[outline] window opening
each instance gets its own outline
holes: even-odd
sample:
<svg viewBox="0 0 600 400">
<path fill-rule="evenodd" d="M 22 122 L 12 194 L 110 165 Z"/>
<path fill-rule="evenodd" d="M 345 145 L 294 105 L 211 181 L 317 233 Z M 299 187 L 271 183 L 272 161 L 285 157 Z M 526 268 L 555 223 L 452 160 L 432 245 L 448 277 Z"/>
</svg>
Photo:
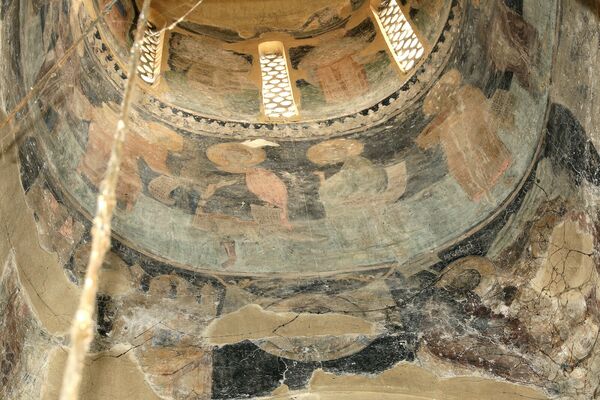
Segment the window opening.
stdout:
<svg viewBox="0 0 600 400">
<path fill-rule="evenodd" d="M 148 22 L 147 27 L 144 33 L 144 37 L 141 46 L 140 64 L 139 64 L 137 69 L 140 77 L 143 81 L 149 84 L 153 84 L 156 83 L 160 75 L 161 59 L 163 44 L 162 46 L 164 33 L 156 30 L 155 26 Z"/>
<path fill-rule="evenodd" d="M 262 96 L 265 116 L 272 118 L 288 118 L 298 115 L 298 110 L 294 100 L 293 91 L 290 82 L 289 72 L 284 48 L 282 42 L 266 42 L 260 44 L 259 48 L 260 62 L 262 81 Z"/>
<path fill-rule="evenodd" d="M 385 0 L 377 10 L 373 10 L 381 30 L 396 61 L 400 69 L 405 73 L 412 70 L 424 54 L 424 47 L 407 18 L 395 0 Z"/>
</svg>

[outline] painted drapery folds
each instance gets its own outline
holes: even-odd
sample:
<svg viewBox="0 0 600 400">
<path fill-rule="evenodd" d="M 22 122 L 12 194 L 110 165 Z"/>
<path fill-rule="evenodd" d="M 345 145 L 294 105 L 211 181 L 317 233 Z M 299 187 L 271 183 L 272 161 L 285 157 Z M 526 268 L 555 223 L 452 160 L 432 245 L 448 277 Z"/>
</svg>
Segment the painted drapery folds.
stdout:
<svg viewBox="0 0 600 400">
<path fill-rule="evenodd" d="M 285 398 L 361 399 L 370 397 L 476 399 L 593 399 L 600 385 L 598 251 L 598 191 L 600 168 L 597 103 L 598 19 L 587 6 L 574 2 L 443 0 L 396 2 L 423 45 L 423 56 L 412 71 L 399 71 L 372 12 L 386 2 L 312 0 L 303 2 L 207 0 L 172 29 L 161 32 L 159 73 L 154 83 L 139 82 L 121 166 L 112 247 L 102 273 L 97 316 L 97 333 L 84 378 L 82 398 L 202 399 Z M 90 251 L 90 220 L 109 154 L 124 83 L 127 53 L 139 6 L 135 1 L 19 0 L 0 5 L 0 86 L 2 119 L 30 92 L 30 102 L 6 124 L 1 174 L 2 235 L 0 281 L 0 341 L 2 398 L 54 399 L 68 341 L 66 324 Z M 270 120 L 263 113 L 259 44 L 279 42 L 297 115 L 287 120 Z M 155 0 L 150 18 L 157 30 L 167 26 L 193 7 L 194 1 Z M 106 7 L 111 8 L 97 25 L 87 29 Z"/>
<path fill-rule="evenodd" d="M 545 37 L 547 42 L 542 49 L 552 49 L 552 35 L 542 34 L 554 26 L 553 14 L 541 14 L 528 21 L 503 4 L 481 10 L 466 3 L 453 3 L 445 41 L 454 43 L 433 87 L 418 81 L 409 90 L 427 91 L 411 101 L 394 101 L 395 114 L 382 123 L 346 133 L 343 125 L 332 139 L 257 138 L 256 124 L 240 125 L 238 135 L 249 137 L 233 140 L 193 129 L 188 124 L 174 125 L 169 116 L 184 115 L 189 112 L 164 103 L 158 114 L 147 115 L 142 105 L 162 92 L 156 88 L 140 93 L 140 106 L 131 114 L 134 124 L 126 143 L 121 178 L 117 189 L 119 204 L 114 223 L 114 234 L 137 250 L 189 269 L 233 273 L 318 273 L 370 268 L 398 264 L 447 248 L 490 221 L 516 194 L 530 174 L 542 142 L 547 90 L 543 84 L 533 88 L 512 77 L 519 66 L 518 60 L 500 66 L 494 59 L 498 46 L 491 48 L 486 62 L 468 54 L 473 42 L 486 47 L 478 33 L 503 11 L 521 28 L 536 31 L 527 37 Z M 45 151 L 61 191 L 76 202 L 84 215 L 91 215 L 110 147 L 111 127 L 116 119 L 118 85 L 94 86 L 99 77 L 83 72 L 110 56 L 95 53 L 96 40 L 85 43 L 81 60 L 69 72 L 80 78 L 64 95 L 73 105 L 67 120 L 51 104 L 46 111 L 46 135 L 34 138 Z M 223 105 L 229 111 L 220 114 L 225 119 L 243 109 L 223 102 L 222 90 L 205 79 L 215 80 L 240 102 L 248 95 L 257 110 L 261 100 L 257 91 L 248 92 L 233 72 L 222 69 L 220 62 L 252 79 L 253 57 L 237 51 L 210 61 L 201 59 L 219 54 L 202 46 L 217 45 L 216 38 L 198 40 L 196 36 L 173 32 L 165 36 L 170 68 L 164 72 L 166 82 L 175 70 L 188 74 L 186 95 Z M 328 64 L 322 59 L 353 49 L 347 42 L 375 28 L 366 23 L 351 34 L 298 53 L 290 50 L 290 67 L 319 66 L 314 76 L 331 81 L 329 97 L 355 105 L 348 93 L 349 83 L 365 79 L 364 72 L 341 73 L 357 61 Z M 517 58 L 527 57 L 528 75 L 548 79 L 551 51 L 541 51 L 534 57 L 520 51 Z M 299 109 L 302 120 L 311 106 L 300 94 Z M 333 120 L 302 128 L 319 132 L 321 125 L 337 125 Z M 376 74 L 376 81 L 391 88 L 387 74 Z M 193 85 L 202 85 L 202 96 L 195 95 Z M 378 92 L 365 88 L 369 95 L 358 94 L 364 100 Z M 437 216 L 437 224 L 429 223 L 431 213 Z M 100 66 L 97 73 L 110 80 Z M 460 32 L 449 35 L 460 22 Z M 375 101 L 381 101 L 387 94 L 380 93 Z M 179 92 L 164 90 L 166 97 Z M 203 70 L 209 63 L 214 73 Z M 100 37 L 107 36 L 100 25 Z"/>
</svg>

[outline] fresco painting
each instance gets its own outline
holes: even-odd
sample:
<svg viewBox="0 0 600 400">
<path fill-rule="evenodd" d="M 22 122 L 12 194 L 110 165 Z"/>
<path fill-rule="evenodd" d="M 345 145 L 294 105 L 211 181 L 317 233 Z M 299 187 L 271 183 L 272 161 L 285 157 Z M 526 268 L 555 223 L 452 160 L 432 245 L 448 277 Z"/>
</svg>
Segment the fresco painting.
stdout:
<svg viewBox="0 0 600 400">
<path fill-rule="evenodd" d="M 387 54 L 379 52 L 380 48 L 372 43 L 376 28 L 371 23 L 367 29 L 360 31 L 351 37 L 347 35 L 334 42 L 322 44 L 305 52 L 297 62 L 297 76 L 302 79 L 298 85 L 302 94 L 306 93 L 309 97 L 301 97 L 302 104 L 314 102 L 321 98 L 326 102 L 319 107 L 308 105 L 306 118 L 317 117 L 325 111 L 338 109 L 350 101 L 357 110 L 365 107 L 372 102 L 374 93 L 380 98 L 390 94 L 390 88 L 379 85 L 384 80 L 376 79 L 369 79 L 368 70 L 373 71 L 373 63 L 378 62 L 376 68 L 377 74 L 388 76 L 392 82 L 398 82 L 399 79 L 389 60 Z M 307 85 L 316 93 L 308 93 Z M 337 47 L 338 40 L 345 44 Z M 381 61 L 384 57 L 388 62 Z"/>
<path fill-rule="evenodd" d="M 535 69 L 530 66 L 538 61 L 539 44 L 538 31 L 520 15 L 502 3 L 496 3 L 492 18 L 489 38 L 493 36 L 495 40 L 488 39 L 487 44 L 490 57 L 496 68 L 505 71 L 510 71 L 514 73 L 521 84 L 529 90 L 537 90 L 539 78 Z"/>
<path fill-rule="evenodd" d="M 117 188 L 117 200 L 123 204 L 125 208 L 131 210 L 142 190 L 142 184 L 137 164 L 142 160 L 152 169 L 159 173 L 168 173 L 166 162 L 169 152 L 182 150 L 183 139 L 162 125 L 150 123 L 143 126 L 151 132 L 151 136 L 142 136 L 141 132 L 148 132 L 143 130 L 129 132 L 123 147 L 124 155 L 121 170 L 126 172 L 124 178 L 120 179 Z M 103 177 L 107 162 L 109 158 L 113 134 L 113 130 L 101 121 L 114 121 L 118 116 L 108 104 L 97 110 L 95 117 L 100 121 L 91 123 L 89 127 L 87 147 L 88 150 L 80 162 L 78 171 L 97 189 Z M 151 148 L 152 152 L 147 151 Z"/>
<path fill-rule="evenodd" d="M 435 33 L 434 29 L 436 25 L 436 20 L 440 18 L 440 12 L 448 5 L 442 0 L 407 0 L 404 1 L 406 9 L 409 10 L 410 15 L 413 15 L 412 21 L 424 37 L 429 38 L 433 37 Z"/>
<path fill-rule="evenodd" d="M 251 72 L 253 64 L 253 55 L 222 49 L 216 39 L 210 39 L 200 42 L 187 35 L 173 33 L 169 39 L 169 45 L 168 70 L 164 72 L 165 83 L 169 90 L 169 94 L 166 100 L 184 105 L 187 110 L 201 110 L 206 115 L 218 115 L 224 112 L 228 113 L 233 117 L 242 118 L 253 115 L 259 112 L 260 99 L 258 92 L 259 85 L 251 79 Z M 204 94 L 198 97 L 198 91 Z M 223 65 L 227 65 L 228 69 L 224 69 Z"/>
<path fill-rule="evenodd" d="M 385 44 L 370 17 L 365 17 L 370 11 L 370 2 L 340 1 L 335 4 L 328 4 L 314 13 L 302 25 L 283 29 L 294 38 L 290 47 L 291 80 L 297 84 L 298 103 L 302 104 L 302 118 L 308 120 L 334 116 L 343 116 L 343 106 L 353 105 L 353 110 L 357 112 L 392 94 L 393 88 L 409 77 L 398 77 L 384 48 Z M 218 4 L 207 0 L 204 10 L 207 15 L 188 16 L 185 22 L 166 34 L 161 79 L 152 89 L 152 95 L 162 102 L 206 118 L 226 114 L 237 121 L 252 122 L 262 121 L 260 109 L 260 83 L 256 81 L 258 46 L 245 43 L 244 39 L 255 39 L 270 33 L 268 28 L 247 31 L 236 20 L 234 6 L 229 16 L 218 13 L 218 19 L 231 18 L 232 29 L 215 28 L 207 17 Z M 452 0 L 438 0 L 427 5 L 413 4 L 407 6 L 416 22 L 424 18 L 422 38 L 434 43 L 441 33 L 442 21 L 448 17 Z M 124 57 L 131 33 L 123 31 L 134 12 L 120 0 L 111 11 L 106 25 L 97 33 Z M 283 27 L 288 19 L 297 23 L 297 17 L 290 9 L 291 15 L 278 15 Z M 117 84 L 122 85 L 123 74 L 113 74 Z M 170 8 L 160 2 L 155 8 L 165 11 Z M 258 11 L 237 4 L 251 14 Z M 381 85 L 383 75 L 392 85 Z M 114 68 L 124 69 L 125 65 L 117 63 Z M 341 40 L 345 46 L 331 45 Z M 105 3 L 99 3 L 95 5 L 99 10 Z M 293 49 L 303 49 L 299 54 Z"/>
<path fill-rule="evenodd" d="M 365 93 L 368 89 L 368 83 L 366 79 L 366 73 L 364 68 L 349 57 L 348 59 L 342 59 L 332 64 L 319 67 L 317 71 L 317 76 L 327 102 L 346 101 Z"/>
<path fill-rule="evenodd" d="M 360 0 L 308 0 L 290 3 L 289 13 L 232 24 L 230 5 L 272 11 L 273 0 L 206 0 L 208 13 L 224 10 L 219 25 L 197 13 L 168 34 L 166 65 L 157 86 L 137 85 L 124 154 L 110 249 L 103 265 L 96 302 L 96 328 L 81 397 L 99 398 L 182 399 L 380 398 L 395 397 L 513 400 L 517 398 L 587 400 L 596 397 L 600 381 L 600 289 L 598 204 L 600 175 L 592 83 L 598 80 L 590 66 L 599 59 L 597 22 L 578 1 L 564 8 L 557 0 L 410 0 L 398 2 L 434 50 L 419 68 L 406 77 L 392 69 L 388 56 L 366 16 L 368 2 Z M 35 95 L 6 131 L 13 136 L 0 160 L 4 266 L 0 268 L 0 380 L 0 398 L 56 399 L 68 341 L 68 327 L 82 286 L 91 249 L 91 221 L 116 122 L 125 75 L 116 42 L 128 42 L 127 22 L 139 1 L 119 0 L 107 20 L 91 32 L 41 92 L 29 91 L 95 16 L 86 14 L 107 2 L 18 0 L 0 6 L 0 56 L 9 61 L 0 75 L 0 109 L 28 93 Z M 290 67 L 300 95 L 298 120 L 277 123 L 260 119 L 260 84 L 252 47 L 275 32 L 290 51 Z M 171 0 L 154 0 L 165 13 Z M 178 12 L 196 0 L 180 0 Z"/>
<path fill-rule="evenodd" d="M 445 74 L 428 94 L 423 105 L 423 110 L 426 115 L 433 116 L 433 120 L 416 139 L 417 144 L 424 149 L 440 144 L 444 151 L 450 172 L 473 201 L 478 201 L 487 194 L 510 165 L 511 159 L 509 152 L 494 132 L 489 102 L 480 90 L 472 86 L 462 84 L 462 77 L 459 71 L 451 70 Z"/>
<path fill-rule="evenodd" d="M 254 204 L 252 208 L 252 214 L 260 216 L 259 220 L 272 222 L 272 215 L 277 215 L 281 225 L 287 228 L 291 228 L 288 218 L 288 213 L 287 206 L 288 198 L 287 189 L 285 185 L 277 175 L 270 171 L 257 167 L 266 157 L 264 150 L 237 143 L 226 143 L 213 146 L 207 150 L 207 157 L 221 170 L 232 173 L 241 173 L 245 174 L 245 181 L 247 189 L 259 199 L 276 208 L 278 210 L 269 213 L 268 209 L 260 208 Z"/>
<path fill-rule="evenodd" d="M 130 43 L 130 28 L 134 20 L 135 15 L 135 11 L 130 3 L 126 1 L 117 0 L 105 18 L 105 22 L 117 41 L 121 43 Z M 111 0 L 98 0 L 97 5 L 99 10 L 105 9 L 111 2 Z"/>
<path fill-rule="evenodd" d="M 364 145 L 358 141 L 343 139 L 335 139 L 317 144 L 308 149 L 306 158 L 318 165 L 344 163 L 338 173 L 326 178 L 324 171 L 314 172 L 320 179 L 319 197 L 325 208 L 327 215 L 335 215 L 337 211 L 345 210 L 352 207 L 366 207 L 381 206 L 388 202 L 394 202 L 400 198 L 406 188 L 407 180 L 406 164 L 402 162 L 386 168 L 376 166 L 366 158 L 360 156 L 363 151 Z"/>
<path fill-rule="evenodd" d="M 317 272 L 400 263 L 449 244 L 459 231 L 464 233 L 486 220 L 520 186 L 537 154 L 543 121 L 530 119 L 516 111 L 516 104 L 541 109 L 546 105 L 544 96 L 534 98 L 525 81 L 509 78 L 514 62 L 492 75 L 481 74 L 479 60 L 467 59 L 473 72 L 466 80 L 464 60 L 450 58 L 447 66 L 426 96 L 415 99 L 385 123 L 357 133 L 342 131 L 334 137 L 319 138 L 319 130 L 335 126 L 336 121 L 313 126 L 302 140 L 257 136 L 236 140 L 186 130 L 186 125 L 175 128 L 166 115 L 186 115 L 196 106 L 222 114 L 221 107 L 237 115 L 245 108 L 232 108 L 228 98 L 259 109 L 258 82 L 253 78 L 254 58 L 233 45 L 214 53 L 218 39 L 194 40 L 174 31 L 168 40 L 172 49 L 163 85 L 201 85 L 206 96 L 196 97 L 192 89 L 185 92 L 190 98 L 183 111 L 163 103 L 163 114 L 132 113 L 135 126 L 128 136 L 117 195 L 119 206 L 114 219 L 114 231 L 148 253 L 156 253 L 188 268 L 267 273 L 284 269 L 289 272 Z M 331 113 L 322 107 L 343 107 L 355 97 L 381 96 L 372 86 L 386 82 L 387 90 L 405 91 L 399 78 L 389 84 L 388 73 L 397 75 L 373 35 L 372 26 L 360 18 L 348 25 L 334 47 L 307 38 L 305 46 L 292 52 L 291 70 L 313 93 L 314 103 L 301 98 L 300 109 Z M 54 170 L 69 184 L 67 190 L 91 215 L 109 151 L 116 114 L 115 94 L 108 88 L 89 96 L 94 77 L 86 76 L 84 64 L 77 66 L 82 82 L 67 92 L 70 110 L 77 120 L 48 123 L 51 134 L 40 139 L 53 156 Z M 476 32 L 493 17 L 481 14 L 479 23 L 463 35 Z M 542 30 L 549 25 L 542 16 L 527 23 Z M 169 227 L 159 232 L 153 229 L 155 214 Z M 62 158 L 59 153 L 66 146 L 81 157 Z M 437 210 L 437 225 L 428 224 L 431 210 Z M 253 129 L 249 126 L 231 125 L 231 129 Z M 467 46 L 467 39 L 457 41 L 455 46 Z M 142 105 L 151 94 L 143 93 L 140 98 Z M 532 68 L 541 68 L 544 64 L 527 63 Z M 519 139 L 509 131 L 519 129 Z M 97 53 L 89 52 L 91 63 Z M 224 61 L 231 69 L 222 70 Z M 176 90 L 169 95 L 182 95 Z"/>
</svg>

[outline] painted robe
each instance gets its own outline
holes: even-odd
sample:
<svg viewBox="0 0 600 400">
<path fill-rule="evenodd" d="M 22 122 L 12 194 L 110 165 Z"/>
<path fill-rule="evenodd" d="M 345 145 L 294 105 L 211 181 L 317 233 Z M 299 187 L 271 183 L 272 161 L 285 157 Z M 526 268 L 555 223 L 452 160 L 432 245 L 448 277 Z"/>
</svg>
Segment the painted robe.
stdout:
<svg viewBox="0 0 600 400">
<path fill-rule="evenodd" d="M 358 156 L 349 159 L 346 161 L 340 171 L 329 178 L 322 181 L 319 191 L 320 199 L 324 206 L 327 213 L 330 214 L 338 213 L 348 207 L 353 207 L 367 203 L 374 197 L 385 190 L 387 185 L 387 177 L 384 169 L 374 166 L 368 159 Z"/>
<path fill-rule="evenodd" d="M 452 97 L 456 103 L 441 111 L 425 130 L 420 134 L 416 141 L 421 148 L 427 149 L 437 145 L 441 145 L 446 157 L 450 173 L 473 201 L 477 201 L 495 186 L 499 179 L 511 164 L 511 157 L 509 152 L 501 141 L 490 127 L 493 123 L 490 113 L 488 101 L 480 90 L 470 85 L 466 85 L 457 89 Z"/>
<path fill-rule="evenodd" d="M 129 211 L 134 206 L 142 190 L 142 183 L 138 169 L 138 160 L 143 159 L 150 168 L 157 173 L 168 174 L 167 159 L 170 152 L 180 152 L 184 144 L 181 136 L 161 125 L 153 123 L 149 123 L 138 129 L 129 131 L 124 142 L 120 176 L 116 189 L 116 195 L 119 202 L 123 203 L 124 207 Z M 86 151 L 79 164 L 78 171 L 88 179 L 94 186 L 99 187 L 104 176 L 110 155 L 117 116 L 116 112 L 110 110 L 105 106 L 97 111 L 90 125 Z"/>
</svg>

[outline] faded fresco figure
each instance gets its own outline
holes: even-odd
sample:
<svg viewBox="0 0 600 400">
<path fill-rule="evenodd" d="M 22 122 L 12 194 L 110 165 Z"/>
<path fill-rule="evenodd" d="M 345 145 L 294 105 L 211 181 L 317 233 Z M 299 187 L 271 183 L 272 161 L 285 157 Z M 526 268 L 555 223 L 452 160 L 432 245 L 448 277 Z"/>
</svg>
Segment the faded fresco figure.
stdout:
<svg viewBox="0 0 600 400">
<path fill-rule="evenodd" d="M 347 56 L 339 60 L 328 65 L 320 66 L 316 69 L 316 74 L 325 98 L 328 103 L 344 101 L 348 101 L 367 92 L 369 88 L 366 72 L 364 66 L 358 63 L 351 56 Z"/>
<path fill-rule="evenodd" d="M 224 177 L 219 173 L 213 171 L 209 162 L 198 158 L 195 154 L 198 150 L 193 143 L 187 142 L 182 152 L 171 156 L 169 165 L 174 175 L 161 175 L 155 176 L 154 171 L 150 174 L 147 186 L 148 194 L 154 199 L 166 205 L 183 209 L 192 213 L 199 207 L 204 207 L 206 204 L 219 189 L 237 184 L 244 178 L 234 177 Z"/>
<path fill-rule="evenodd" d="M 203 193 L 192 222 L 196 228 L 216 234 L 221 238 L 220 243 L 226 257 L 225 261 L 221 263 L 221 268 L 229 268 L 236 264 L 237 259 L 236 240 L 258 240 L 260 227 L 282 227 L 286 230 L 292 230 L 288 217 L 288 191 L 283 181 L 274 173 L 265 169 L 256 167 L 266 159 L 266 152 L 259 146 L 252 146 L 241 143 L 221 143 L 208 148 L 206 153 L 207 157 L 219 170 L 234 174 L 243 174 L 247 190 L 269 205 L 250 204 L 252 220 L 247 220 L 221 213 L 208 213 L 203 210 L 203 205 L 207 199 L 213 196 L 218 189 L 237 183 L 230 179 L 214 185 L 210 185 Z"/>
<path fill-rule="evenodd" d="M 533 66 L 536 62 L 539 45 L 538 35 L 536 29 L 516 13 L 501 2 L 497 2 L 488 32 L 483 36 L 487 38 L 487 44 L 490 58 L 498 70 L 514 72 L 521 85 L 529 90 L 535 89 L 537 77 Z"/>
<path fill-rule="evenodd" d="M 251 207 L 253 216 L 258 223 L 263 222 L 267 225 L 273 225 L 278 224 L 288 229 L 292 228 L 288 218 L 288 191 L 283 181 L 274 173 L 265 169 L 256 166 L 265 160 L 266 154 L 262 148 L 249 146 L 242 143 L 223 143 L 210 147 L 207 151 L 207 158 L 221 170 L 235 174 L 244 174 L 247 190 L 269 205 L 268 207 L 252 204 Z"/>
<path fill-rule="evenodd" d="M 58 258 L 61 263 L 68 263 L 73 251 L 83 236 L 85 229 L 84 225 L 70 214 L 68 209 L 62 203 L 58 201 L 53 193 L 45 187 L 41 180 L 37 180 L 27 193 L 28 201 L 41 205 L 36 209 L 35 214 L 40 241 L 41 246 L 46 250 L 56 252 Z"/>
<path fill-rule="evenodd" d="M 127 42 L 129 39 L 130 28 L 134 21 L 135 11 L 130 3 L 125 1 L 117 0 L 105 18 L 106 23 L 115 37 L 121 42 Z M 103 9 L 111 4 L 112 0 L 100 0 L 98 8 Z"/>
<path fill-rule="evenodd" d="M 303 110 L 307 108 L 319 114 L 324 111 L 318 108 L 318 104 L 335 105 L 336 108 L 342 105 L 352 104 L 358 106 L 366 102 L 374 91 L 382 89 L 375 86 L 378 82 L 370 82 L 366 68 L 369 63 L 377 59 L 377 52 L 370 41 L 374 35 L 374 28 L 370 27 L 352 37 L 344 37 L 321 45 L 311 50 L 298 61 L 298 69 L 295 76 L 302 77 L 314 90 L 313 94 L 306 93 L 302 94 Z M 387 72 L 394 73 L 390 66 Z"/>
<path fill-rule="evenodd" d="M 361 142 L 349 139 L 335 139 L 320 143 L 311 147 L 307 152 L 307 159 L 318 165 L 331 165 L 343 162 L 341 170 L 327 179 L 323 171 L 314 172 L 320 179 L 319 197 L 328 215 L 338 214 L 348 209 L 367 204 L 373 205 L 394 202 L 403 194 L 407 184 L 406 167 L 404 162 L 385 168 L 373 164 L 370 160 L 361 156 L 364 146 Z"/>
<path fill-rule="evenodd" d="M 168 153 L 181 151 L 183 144 L 183 138 L 173 131 L 157 123 L 144 123 L 137 121 L 139 128 L 128 132 L 123 147 L 123 156 L 121 166 L 121 175 L 116 190 L 116 194 L 119 206 L 130 212 L 142 191 L 142 182 L 138 168 L 138 161 L 143 160 L 155 173 L 170 174 L 167 164 Z M 110 154 L 111 146 L 117 119 L 117 112 L 106 104 L 101 108 L 94 109 L 94 118 L 89 127 L 88 139 L 85 153 L 78 166 L 78 171 L 97 189 L 104 175 Z"/>
<path fill-rule="evenodd" d="M 459 71 L 451 70 L 444 75 L 428 94 L 424 101 L 423 110 L 426 116 L 434 116 L 433 120 L 416 139 L 417 146 L 425 150 L 437 145 L 441 145 L 447 160 L 449 171 L 472 201 L 477 202 L 492 189 L 511 164 L 511 155 L 494 130 L 493 118 L 488 101 L 480 89 L 462 82 L 462 77 Z"/>
<path fill-rule="evenodd" d="M 226 115 L 239 118 L 243 115 L 247 118 L 253 117 L 260 111 L 259 88 L 251 77 L 253 66 L 252 56 L 220 48 L 215 40 L 198 41 L 187 35 L 173 32 L 170 37 L 170 47 L 168 61 L 170 69 L 164 73 L 165 82 L 172 88 L 176 88 L 177 100 L 185 103 L 191 110 L 200 111 L 215 115 Z"/>
</svg>

